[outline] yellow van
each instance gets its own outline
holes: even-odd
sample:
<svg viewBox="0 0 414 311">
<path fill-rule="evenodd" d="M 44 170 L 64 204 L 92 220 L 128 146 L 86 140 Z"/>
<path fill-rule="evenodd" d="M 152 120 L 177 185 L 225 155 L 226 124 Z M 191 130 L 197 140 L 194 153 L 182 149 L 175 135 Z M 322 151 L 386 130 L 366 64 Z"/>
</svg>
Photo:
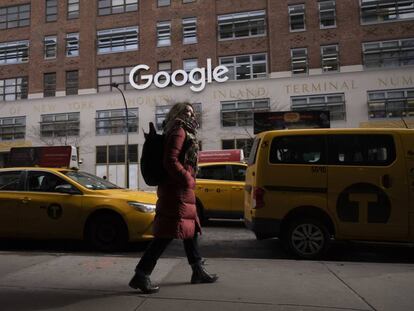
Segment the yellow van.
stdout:
<svg viewBox="0 0 414 311">
<path fill-rule="evenodd" d="M 245 223 L 256 235 L 258 239 L 279 237 L 288 249 L 301 258 L 317 258 L 324 254 L 333 238 L 340 240 L 352 240 L 414 242 L 414 131 L 409 129 L 308 129 L 306 130 L 283 130 L 262 132 L 256 136 L 248 163 L 246 174 L 245 197 Z"/>
</svg>

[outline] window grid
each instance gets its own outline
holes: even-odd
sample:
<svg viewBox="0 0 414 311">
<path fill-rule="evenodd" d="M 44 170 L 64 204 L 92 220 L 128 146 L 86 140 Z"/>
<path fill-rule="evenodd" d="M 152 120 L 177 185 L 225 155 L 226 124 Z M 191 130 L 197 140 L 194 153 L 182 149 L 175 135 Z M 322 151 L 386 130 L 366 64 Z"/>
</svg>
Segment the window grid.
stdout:
<svg viewBox="0 0 414 311">
<path fill-rule="evenodd" d="M 52 22 L 57 20 L 58 9 L 57 0 L 46 0 L 46 22 Z"/>
<path fill-rule="evenodd" d="M 325 72 L 335 72 L 339 71 L 339 56 L 338 45 L 329 45 L 327 46 L 321 46 L 321 59 L 322 71 Z"/>
<path fill-rule="evenodd" d="M 56 73 L 45 73 L 44 76 L 44 97 L 52 97 L 56 95 Z"/>
<path fill-rule="evenodd" d="M 107 15 L 123 13 L 135 11 L 139 10 L 138 9 L 138 0 L 98 0 L 98 15 L 103 16 L 103 15 Z"/>
<path fill-rule="evenodd" d="M 79 33 L 68 33 L 66 36 L 66 56 L 69 57 L 74 57 L 79 56 Z"/>
<path fill-rule="evenodd" d="M 220 64 L 225 66 L 230 70 L 227 74 L 229 80 L 235 80 L 252 79 L 263 78 L 267 77 L 267 54 L 253 54 L 249 55 L 242 55 L 226 57 L 220 57 Z"/>
<path fill-rule="evenodd" d="M 155 115 L 156 126 L 158 130 L 162 130 L 163 126 L 163 123 L 173 105 L 165 105 L 161 106 L 156 106 L 156 110 Z M 196 119 L 200 126 L 201 129 L 202 125 L 202 104 L 200 103 L 192 103 L 192 104 L 196 118 Z"/>
<path fill-rule="evenodd" d="M 414 89 L 392 89 L 394 90 L 372 91 L 367 92 L 368 98 L 368 113 L 370 119 L 379 118 L 389 118 L 414 117 Z"/>
<path fill-rule="evenodd" d="M 23 99 L 27 99 L 28 93 L 28 77 L 17 77 L 15 78 L 0 79 L 0 101 L 11 101 Z"/>
<path fill-rule="evenodd" d="M 304 4 L 301 4 L 297 5 L 292 5 L 288 6 L 289 19 L 290 31 L 293 32 L 298 31 L 302 31 L 306 29 L 305 22 L 305 6 Z"/>
<path fill-rule="evenodd" d="M 319 8 L 319 12 L 320 28 L 323 29 L 328 28 L 332 28 L 336 27 L 336 5 L 335 1 L 320 1 L 318 4 Z"/>
<path fill-rule="evenodd" d="M 23 63 L 28 61 L 29 53 L 29 43 L 28 39 L 23 41 L 19 41 L 7 42 L 0 43 L 0 65 L 5 64 L 12 64 Z"/>
<path fill-rule="evenodd" d="M 0 30 L 5 29 L 28 26 L 30 25 L 30 4 L 23 4 L 23 5 L 4 7 L 0 7 Z"/>
<path fill-rule="evenodd" d="M 78 70 L 74 70 L 76 71 L 67 71 L 66 74 L 66 95 L 77 95 L 78 93 L 79 85 L 79 77 Z"/>
<path fill-rule="evenodd" d="M 363 43 L 363 52 L 364 64 L 366 68 L 392 67 L 396 67 L 410 65 L 414 65 L 414 38 L 408 38 L 410 39 L 392 40 L 387 41 L 373 42 Z"/>
<path fill-rule="evenodd" d="M 254 112 L 264 112 L 270 110 L 270 103 L 269 99 L 256 99 L 254 100 L 232 101 L 221 102 L 221 123 L 222 127 L 232 127 L 253 126 L 253 120 Z"/>
<path fill-rule="evenodd" d="M 223 150 L 228 149 L 243 149 L 243 153 L 245 158 L 248 158 L 253 144 L 254 139 L 252 138 L 240 138 L 238 139 L 226 139 L 222 140 L 222 148 Z"/>
<path fill-rule="evenodd" d="M 96 135 L 104 135 L 119 134 L 126 133 L 126 109 L 114 109 L 112 110 L 101 110 L 96 112 Z M 128 108 L 128 132 L 138 132 L 138 108 Z"/>
<path fill-rule="evenodd" d="M 80 112 L 74 112 L 72 113 L 67 113 L 51 114 L 41 115 L 40 129 L 40 133 L 41 137 L 58 137 L 75 136 L 79 136 L 80 128 Z"/>
<path fill-rule="evenodd" d="M 126 145 L 108 145 L 106 146 L 96 146 L 96 164 L 116 164 L 125 163 L 125 155 Z M 138 163 L 138 144 L 130 144 L 128 147 L 128 157 L 129 163 Z"/>
<path fill-rule="evenodd" d="M 365 0 L 361 0 L 360 6 L 361 12 L 361 24 L 371 24 L 404 20 L 410 19 L 414 19 L 414 1 L 406 0 L 387 0 L 379 1 Z"/>
<path fill-rule="evenodd" d="M 183 33 L 183 44 L 192 44 L 197 43 L 197 18 L 185 18 L 187 19 L 183 19 L 182 23 Z"/>
<path fill-rule="evenodd" d="M 294 48 L 296 49 L 291 49 L 291 65 L 292 73 L 293 75 L 306 74 L 308 73 L 308 63 L 307 48 Z"/>
<path fill-rule="evenodd" d="M 326 94 L 307 96 L 297 96 L 291 97 L 291 109 L 294 111 L 305 111 L 326 110 L 330 112 L 330 120 L 334 121 L 339 120 L 346 120 L 346 114 L 345 97 L 344 93 L 333 93 L 331 94 Z"/>
<path fill-rule="evenodd" d="M 6 141 L 10 140 L 23 139 L 25 138 L 26 126 L 26 118 L 25 116 L 21 116 L 19 117 L 14 117 L 0 118 L 0 141 Z"/>
<path fill-rule="evenodd" d="M 266 36 L 266 14 L 264 10 L 260 11 L 255 11 L 239 13 L 218 16 L 219 40 L 233 39 L 247 37 Z"/>
<path fill-rule="evenodd" d="M 79 0 L 68 0 L 67 3 L 67 19 L 74 19 L 79 18 Z"/>
<path fill-rule="evenodd" d="M 118 67 L 116 68 L 112 68 L 98 69 L 98 83 L 97 81 L 98 88 L 98 92 L 112 91 L 113 88 L 111 86 L 112 83 L 118 83 L 119 85 L 118 87 L 123 90 L 133 89 L 129 82 L 129 73 L 133 67 Z"/>
<path fill-rule="evenodd" d="M 161 22 L 157 23 L 157 47 L 171 46 L 171 22 L 169 21 L 165 21 L 167 22 Z"/>
<path fill-rule="evenodd" d="M 55 36 L 48 36 L 44 38 L 44 58 L 47 59 L 52 59 L 56 58 L 57 54 L 57 37 Z"/>
<path fill-rule="evenodd" d="M 97 46 L 97 50 L 98 54 L 115 53 L 129 51 L 137 50 L 139 43 L 139 29 L 136 25 L 136 27 L 131 27 L 119 28 L 103 30 L 97 32 L 97 39 L 98 43 Z"/>
</svg>

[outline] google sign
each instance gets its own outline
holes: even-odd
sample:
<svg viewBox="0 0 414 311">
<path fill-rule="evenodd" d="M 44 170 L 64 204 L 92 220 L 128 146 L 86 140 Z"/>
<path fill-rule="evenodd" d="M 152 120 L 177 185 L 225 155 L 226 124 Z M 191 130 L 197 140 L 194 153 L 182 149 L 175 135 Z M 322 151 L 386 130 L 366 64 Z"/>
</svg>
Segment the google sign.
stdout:
<svg viewBox="0 0 414 311">
<path fill-rule="evenodd" d="M 200 92 L 205 88 L 206 84 L 215 81 L 220 82 L 224 82 L 228 80 L 228 77 L 224 75 L 229 71 L 228 68 L 222 65 L 212 68 L 211 59 L 207 59 L 207 64 L 206 68 L 195 68 L 188 72 L 182 69 L 177 70 L 172 73 L 171 74 L 165 71 L 160 71 L 154 75 L 150 74 L 141 74 L 140 78 L 143 83 L 141 84 L 137 84 L 134 79 L 135 76 L 143 72 L 147 72 L 150 68 L 149 66 L 142 64 L 136 66 L 130 71 L 129 78 L 129 82 L 135 89 L 142 90 L 148 88 L 152 83 L 159 88 L 165 88 L 171 83 L 174 85 L 179 87 L 184 85 L 189 81 L 191 84 L 190 89 L 195 92 Z"/>
</svg>

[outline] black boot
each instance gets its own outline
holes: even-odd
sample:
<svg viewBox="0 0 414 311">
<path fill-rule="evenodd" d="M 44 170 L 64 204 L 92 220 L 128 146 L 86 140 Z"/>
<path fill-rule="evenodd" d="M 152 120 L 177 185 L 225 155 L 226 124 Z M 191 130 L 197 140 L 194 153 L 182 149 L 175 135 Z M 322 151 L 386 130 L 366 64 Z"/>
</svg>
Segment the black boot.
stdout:
<svg viewBox="0 0 414 311">
<path fill-rule="evenodd" d="M 129 283 L 130 288 L 138 289 L 139 288 L 142 292 L 146 294 L 150 294 L 155 293 L 159 291 L 159 286 L 156 286 L 152 284 L 150 278 L 141 271 L 137 270 L 135 274 Z"/>
<path fill-rule="evenodd" d="M 219 277 L 215 274 L 209 274 L 201 263 L 198 263 L 191 265 L 193 271 L 191 279 L 191 283 L 193 284 L 202 283 L 214 283 L 218 278 Z"/>
</svg>

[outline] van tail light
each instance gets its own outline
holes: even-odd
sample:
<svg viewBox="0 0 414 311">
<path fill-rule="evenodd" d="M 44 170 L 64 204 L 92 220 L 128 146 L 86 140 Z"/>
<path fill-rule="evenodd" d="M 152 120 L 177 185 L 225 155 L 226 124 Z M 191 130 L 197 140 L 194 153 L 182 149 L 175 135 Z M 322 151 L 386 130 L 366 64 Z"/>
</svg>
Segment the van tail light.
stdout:
<svg viewBox="0 0 414 311">
<path fill-rule="evenodd" d="M 264 207 L 265 205 L 264 199 L 265 191 L 264 189 L 259 187 L 255 187 L 253 193 L 253 208 L 255 209 L 259 209 Z"/>
</svg>

